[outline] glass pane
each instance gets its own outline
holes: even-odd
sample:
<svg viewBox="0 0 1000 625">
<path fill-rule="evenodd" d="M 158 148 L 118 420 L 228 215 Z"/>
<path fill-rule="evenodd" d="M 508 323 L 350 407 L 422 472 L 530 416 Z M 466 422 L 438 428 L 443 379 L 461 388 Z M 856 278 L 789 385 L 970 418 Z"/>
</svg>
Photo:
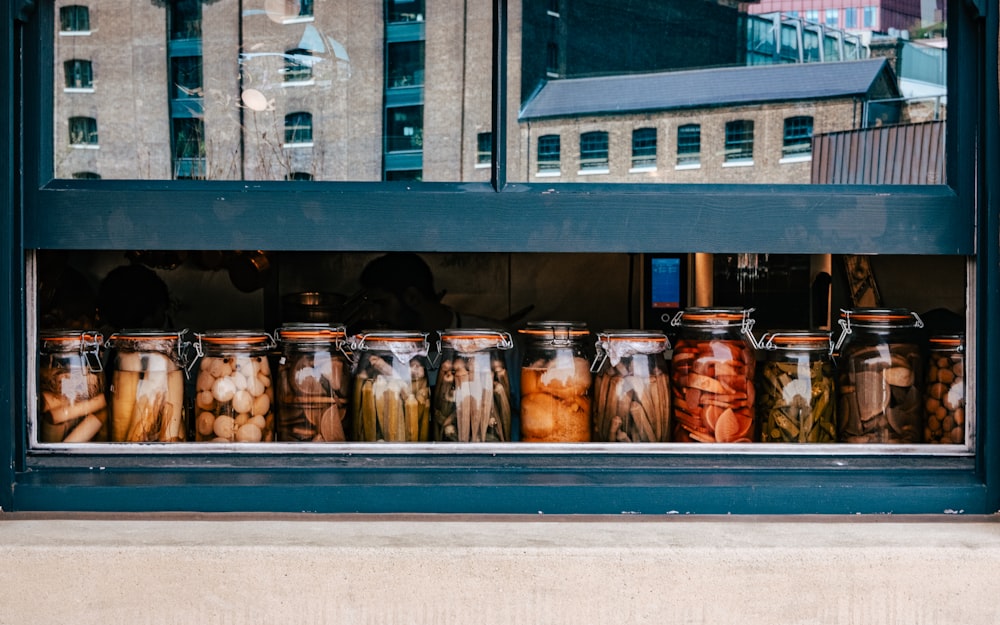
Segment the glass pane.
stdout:
<svg viewBox="0 0 1000 625">
<path fill-rule="evenodd" d="M 509 180 L 579 183 L 944 184 L 947 43 L 944 1 L 893 3 L 893 7 L 774 0 L 740 3 L 723 0 L 645 0 L 624 4 L 610 1 L 522 3 L 511 9 L 507 100 L 513 110 L 506 149 Z M 636 131 L 653 133 L 637 153 Z"/>
<path fill-rule="evenodd" d="M 492 143 L 492 3 L 468 3 L 464 9 L 446 1 L 400 0 L 361 3 L 344 0 L 112 0 L 85 3 L 57 0 L 54 17 L 53 112 L 53 168 L 57 178 L 71 178 L 83 173 L 107 179 L 151 179 L 377 181 L 388 180 L 489 181 Z"/>
</svg>

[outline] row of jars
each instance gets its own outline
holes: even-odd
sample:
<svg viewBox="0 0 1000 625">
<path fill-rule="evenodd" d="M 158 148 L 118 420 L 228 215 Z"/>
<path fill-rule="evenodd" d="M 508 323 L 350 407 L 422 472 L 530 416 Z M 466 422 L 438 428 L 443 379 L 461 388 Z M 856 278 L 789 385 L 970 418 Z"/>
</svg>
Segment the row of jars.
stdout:
<svg viewBox="0 0 1000 625">
<path fill-rule="evenodd" d="M 828 332 L 798 331 L 771 332 L 754 339 L 751 311 L 728 308 L 693 308 L 680 312 L 671 322 L 679 329 L 673 349 L 663 332 L 610 330 L 599 333 L 593 350 L 585 323 L 533 321 L 520 331 L 524 344 L 518 395 L 513 394 L 507 355 L 515 344 L 508 333 L 490 329 L 441 330 L 435 360 L 431 362 L 426 334 L 414 332 L 368 332 L 348 337 L 342 326 L 295 324 L 280 328 L 273 339 L 267 333 L 239 331 L 202 333 L 189 346 L 182 333 L 128 331 L 111 336 L 105 345 L 98 334 L 85 332 L 43 333 L 40 344 L 38 441 L 43 442 L 172 442 L 177 441 L 256 442 L 283 441 L 634 442 L 960 443 L 964 441 L 964 362 L 961 336 L 932 337 L 927 352 L 918 336 L 920 317 L 901 309 L 855 309 L 843 312 L 837 346 Z M 106 389 L 101 355 L 104 347 L 115 353 Z M 274 378 L 270 362 L 279 342 Z"/>
</svg>

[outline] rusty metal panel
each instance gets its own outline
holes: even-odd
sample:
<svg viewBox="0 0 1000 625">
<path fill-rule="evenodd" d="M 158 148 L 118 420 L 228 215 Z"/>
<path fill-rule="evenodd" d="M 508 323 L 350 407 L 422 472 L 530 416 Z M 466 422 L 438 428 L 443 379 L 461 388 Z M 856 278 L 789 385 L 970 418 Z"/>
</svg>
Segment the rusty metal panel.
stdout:
<svg viewBox="0 0 1000 625">
<path fill-rule="evenodd" d="M 910 185 L 943 184 L 945 180 L 944 121 L 934 121 L 869 128 L 820 134 L 814 136 L 811 182 L 815 184 L 887 184 Z"/>
</svg>

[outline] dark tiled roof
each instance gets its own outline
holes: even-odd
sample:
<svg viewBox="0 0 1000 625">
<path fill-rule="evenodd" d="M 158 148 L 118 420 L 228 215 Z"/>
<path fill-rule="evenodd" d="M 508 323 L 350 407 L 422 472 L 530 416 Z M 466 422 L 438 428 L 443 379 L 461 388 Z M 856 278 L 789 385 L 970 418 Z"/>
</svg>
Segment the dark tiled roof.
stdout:
<svg viewBox="0 0 1000 625">
<path fill-rule="evenodd" d="M 886 60 L 882 58 L 841 62 L 747 66 L 555 80 L 545 83 L 523 107 L 519 119 L 623 113 L 797 100 L 824 99 L 867 94 L 883 71 L 892 74 Z"/>
</svg>

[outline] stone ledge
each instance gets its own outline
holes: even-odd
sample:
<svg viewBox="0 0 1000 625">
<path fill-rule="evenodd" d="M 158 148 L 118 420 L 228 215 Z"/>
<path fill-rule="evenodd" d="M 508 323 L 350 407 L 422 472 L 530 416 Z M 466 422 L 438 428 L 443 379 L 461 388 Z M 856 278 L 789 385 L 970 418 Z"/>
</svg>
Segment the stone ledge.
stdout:
<svg viewBox="0 0 1000 625">
<path fill-rule="evenodd" d="M 942 519 L 874 518 L 668 518 L 570 517 L 553 518 L 359 517 L 288 517 L 163 515 L 156 517 L 42 519 L 8 514 L 0 520 L 0 624 L 86 624 L 385 623 L 473 623 L 738 623 L 742 625 L 803 623 L 912 624 L 995 624 L 1000 621 L 1000 524 L 992 517 Z"/>
</svg>

